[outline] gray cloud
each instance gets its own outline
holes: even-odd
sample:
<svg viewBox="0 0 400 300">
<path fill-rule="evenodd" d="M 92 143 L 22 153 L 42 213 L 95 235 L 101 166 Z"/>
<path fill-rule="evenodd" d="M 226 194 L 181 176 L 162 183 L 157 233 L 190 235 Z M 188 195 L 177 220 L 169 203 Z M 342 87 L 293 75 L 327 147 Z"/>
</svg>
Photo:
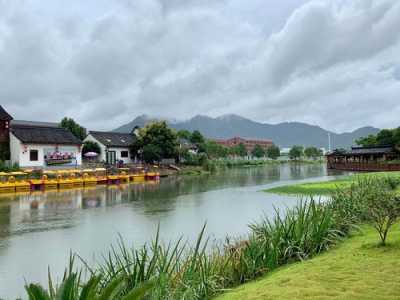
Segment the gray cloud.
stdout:
<svg viewBox="0 0 400 300">
<path fill-rule="evenodd" d="M 236 0 L 200 1 L 156 0 L 72 1 L 60 8 L 51 1 L 0 1 L 0 102 L 17 118 L 55 121 L 68 114 L 90 128 L 111 129 L 143 113 L 180 119 L 199 114 L 214 115 L 236 113 L 265 122 L 305 121 L 338 131 L 351 129 L 365 125 L 388 127 L 398 126 L 399 103 L 397 97 L 400 91 L 399 53 L 400 3 L 395 0 L 333 0 L 319 1 L 289 0 L 282 4 L 259 0 L 240 1 Z"/>
</svg>

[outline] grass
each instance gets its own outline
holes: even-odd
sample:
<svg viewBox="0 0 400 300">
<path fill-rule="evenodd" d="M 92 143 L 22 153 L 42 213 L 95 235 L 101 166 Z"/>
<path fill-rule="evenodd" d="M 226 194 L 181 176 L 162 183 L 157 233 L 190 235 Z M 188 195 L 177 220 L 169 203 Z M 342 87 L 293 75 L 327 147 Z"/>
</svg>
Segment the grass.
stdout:
<svg viewBox="0 0 400 300">
<path fill-rule="evenodd" d="M 297 263 L 280 268 L 257 281 L 243 285 L 231 291 L 216 298 L 218 300 L 234 300 L 291 299 L 399 299 L 400 292 L 400 224 L 397 224 L 392 230 L 387 247 L 377 247 L 377 235 L 371 226 L 361 226 L 362 233 L 354 236 L 338 246 L 334 249 L 305 262 Z"/>
<path fill-rule="evenodd" d="M 348 188 L 360 178 L 371 177 L 381 178 L 390 176 L 391 177 L 400 177 L 400 172 L 381 172 L 379 173 L 365 173 L 348 176 L 338 179 L 322 182 L 316 182 L 283 186 L 272 188 L 265 190 L 265 192 L 278 194 L 297 195 L 311 196 L 322 195 L 330 195 L 339 189 L 344 189 Z"/>
</svg>

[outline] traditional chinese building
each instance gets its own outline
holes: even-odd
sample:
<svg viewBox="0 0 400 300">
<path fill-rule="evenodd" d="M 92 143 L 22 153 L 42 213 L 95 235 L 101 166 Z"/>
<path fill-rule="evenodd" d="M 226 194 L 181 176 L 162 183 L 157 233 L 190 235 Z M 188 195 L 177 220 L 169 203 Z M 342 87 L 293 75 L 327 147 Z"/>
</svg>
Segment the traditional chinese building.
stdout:
<svg viewBox="0 0 400 300">
<path fill-rule="evenodd" d="M 352 147 L 350 151 L 340 150 L 336 150 L 326 155 L 327 159 L 327 168 L 332 169 L 354 171 L 400 171 L 400 164 L 398 161 L 400 158 L 400 152 L 393 146 L 388 145 L 386 146 L 356 147 Z"/>
</svg>

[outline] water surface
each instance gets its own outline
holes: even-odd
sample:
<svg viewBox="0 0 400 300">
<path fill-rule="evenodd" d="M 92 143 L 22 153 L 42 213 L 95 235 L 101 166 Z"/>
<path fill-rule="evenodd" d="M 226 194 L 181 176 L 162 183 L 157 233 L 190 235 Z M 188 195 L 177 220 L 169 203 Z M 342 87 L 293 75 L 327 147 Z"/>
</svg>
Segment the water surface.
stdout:
<svg viewBox="0 0 400 300">
<path fill-rule="evenodd" d="M 89 262 L 100 261 L 102 256 L 117 239 L 120 233 L 128 245 L 141 245 L 153 238 L 158 224 L 160 224 L 162 238 L 166 241 L 178 239 L 182 234 L 189 242 L 194 241 L 205 222 L 207 222 L 207 235 L 216 240 L 222 240 L 228 235 L 237 237 L 245 235 L 248 231 L 248 224 L 258 220 L 263 214 L 270 215 L 274 214 L 274 207 L 280 208 L 294 206 L 298 200 L 294 197 L 273 195 L 262 192 L 265 188 L 294 181 L 316 178 L 326 181 L 328 173 L 324 165 L 284 165 L 231 169 L 217 175 L 162 179 L 158 184 L 150 182 L 113 187 L 100 186 L 93 188 L 7 196 L 0 196 L 0 297 L 8 298 L 25 297 L 23 289 L 24 281 L 46 283 L 48 265 L 56 278 L 60 277 L 67 263 L 70 251 L 76 252 Z"/>
</svg>

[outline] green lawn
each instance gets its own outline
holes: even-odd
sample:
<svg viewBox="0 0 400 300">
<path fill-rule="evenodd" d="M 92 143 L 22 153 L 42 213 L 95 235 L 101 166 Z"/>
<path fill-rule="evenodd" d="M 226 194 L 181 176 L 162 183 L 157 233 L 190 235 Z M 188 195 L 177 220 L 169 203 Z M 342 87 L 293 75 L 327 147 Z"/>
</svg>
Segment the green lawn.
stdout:
<svg viewBox="0 0 400 300">
<path fill-rule="evenodd" d="M 379 173 L 366 173 L 356 174 L 351 176 L 347 176 L 340 179 L 322 182 L 316 182 L 283 186 L 269 189 L 265 190 L 265 192 L 280 194 L 301 195 L 309 196 L 318 195 L 328 195 L 334 192 L 339 188 L 346 188 L 350 186 L 352 182 L 356 181 L 360 177 L 376 176 L 379 177 L 387 176 L 400 177 L 400 172 L 381 172 Z"/>
<path fill-rule="evenodd" d="M 345 241 L 334 249 L 305 262 L 297 263 L 281 268 L 256 281 L 241 286 L 216 298 L 218 300 L 228 300 L 297 299 L 400 299 L 400 225 L 396 225 L 389 235 L 389 245 L 385 247 L 378 247 L 378 234 L 369 226 L 362 226 L 362 232 Z"/>
</svg>

